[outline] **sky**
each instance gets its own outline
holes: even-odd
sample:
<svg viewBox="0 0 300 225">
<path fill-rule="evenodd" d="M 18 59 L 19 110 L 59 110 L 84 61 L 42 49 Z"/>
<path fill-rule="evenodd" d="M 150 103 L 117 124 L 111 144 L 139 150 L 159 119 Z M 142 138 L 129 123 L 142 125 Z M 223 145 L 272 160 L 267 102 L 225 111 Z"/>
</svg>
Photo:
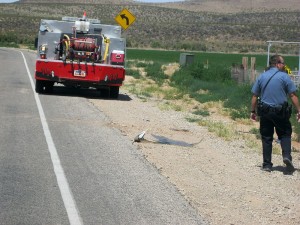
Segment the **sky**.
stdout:
<svg viewBox="0 0 300 225">
<path fill-rule="evenodd" d="M 146 2 L 157 3 L 168 2 L 172 2 L 185 1 L 183 0 L 137 0 L 135 1 Z M 15 2 L 18 0 L 0 0 L 0 3 L 8 3 Z"/>
<path fill-rule="evenodd" d="M 183 0 L 137 0 L 135 1 L 146 2 L 156 3 L 169 2 L 183 1 L 185 0 Z M 0 3 L 8 3 L 15 2 L 18 0 L 0 0 Z"/>
<path fill-rule="evenodd" d="M 156 3 L 173 2 L 176 2 L 183 1 L 185 0 L 135 0 L 141 2 Z"/>
<path fill-rule="evenodd" d="M 7 3 L 16 2 L 18 0 L 0 0 L 0 3 Z"/>
</svg>

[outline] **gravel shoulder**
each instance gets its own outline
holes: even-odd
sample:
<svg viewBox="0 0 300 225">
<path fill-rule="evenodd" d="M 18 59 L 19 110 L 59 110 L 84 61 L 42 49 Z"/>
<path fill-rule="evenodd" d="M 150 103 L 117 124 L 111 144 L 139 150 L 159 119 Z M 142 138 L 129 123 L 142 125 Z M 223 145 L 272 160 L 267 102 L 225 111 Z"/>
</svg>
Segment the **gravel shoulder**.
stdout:
<svg viewBox="0 0 300 225">
<path fill-rule="evenodd" d="M 208 132 L 207 128 L 187 121 L 186 117 L 188 113 L 169 110 L 161 110 L 158 106 L 160 100 L 151 100 L 143 101 L 122 88 L 119 100 L 91 99 L 90 101 L 110 118 L 111 126 L 118 129 L 131 140 L 142 131 L 146 130 L 146 134 L 141 142 L 132 143 L 160 173 L 167 178 L 201 215 L 213 225 L 236 224 L 250 225 L 257 224 L 285 224 L 296 225 L 300 224 L 300 196 L 299 151 L 293 152 L 294 164 L 297 169 L 292 175 L 286 174 L 281 156 L 273 154 L 274 171 L 270 173 L 261 171 L 261 165 L 262 159 L 261 150 L 249 148 L 245 143 L 245 138 L 232 141 L 226 141 L 212 133 Z"/>
</svg>

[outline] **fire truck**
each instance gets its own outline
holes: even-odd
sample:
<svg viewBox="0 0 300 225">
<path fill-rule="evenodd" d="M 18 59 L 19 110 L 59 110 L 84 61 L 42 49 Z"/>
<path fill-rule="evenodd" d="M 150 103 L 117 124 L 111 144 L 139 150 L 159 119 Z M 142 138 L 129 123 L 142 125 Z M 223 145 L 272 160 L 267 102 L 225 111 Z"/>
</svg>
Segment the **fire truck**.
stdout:
<svg viewBox="0 0 300 225">
<path fill-rule="evenodd" d="M 101 24 L 99 19 L 88 19 L 85 11 L 82 18 L 70 17 L 63 17 L 62 20 L 49 20 L 41 19 L 37 41 L 36 39 L 37 55 L 35 74 L 35 91 L 38 93 L 52 93 L 54 84 L 62 85 L 67 87 L 84 88 L 92 88 L 100 91 L 102 97 L 118 98 L 119 93 L 119 89 L 125 78 L 125 48 L 126 46 L 125 39 L 121 37 L 121 26 Z"/>
</svg>

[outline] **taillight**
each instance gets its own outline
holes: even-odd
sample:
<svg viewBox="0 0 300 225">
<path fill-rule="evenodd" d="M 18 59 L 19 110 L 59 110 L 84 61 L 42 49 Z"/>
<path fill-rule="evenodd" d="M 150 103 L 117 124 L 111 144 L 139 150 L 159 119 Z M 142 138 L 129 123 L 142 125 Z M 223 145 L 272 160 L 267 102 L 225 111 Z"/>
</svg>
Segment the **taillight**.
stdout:
<svg viewBox="0 0 300 225">
<path fill-rule="evenodd" d="M 40 46 L 39 49 L 39 54 L 41 59 L 46 59 L 47 46 L 48 45 L 44 44 Z"/>
</svg>

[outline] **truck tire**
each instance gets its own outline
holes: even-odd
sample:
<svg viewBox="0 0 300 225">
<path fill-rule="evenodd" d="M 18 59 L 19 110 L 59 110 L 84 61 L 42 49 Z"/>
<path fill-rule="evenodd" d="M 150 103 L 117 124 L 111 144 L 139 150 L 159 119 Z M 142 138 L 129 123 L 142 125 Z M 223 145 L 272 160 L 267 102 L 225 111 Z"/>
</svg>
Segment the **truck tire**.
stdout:
<svg viewBox="0 0 300 225">
<path fill-rule="evenodd" d="M 110 95 L 110 90 L 106 88 L 101 88 L 100 91 L 101 97 L 106 98 L 108 98 Z"/>
<path fill-rule="evenodd" d="M 36 80 L 35 87 L 36 94 L 37 93 L 42 93 L 44 89 L 44 81 L 40 80 Z"/>
<path fill-rule="evenodd" d="M 110 89 L 110 98 L 112 98 L 117 99 L 119 95 L 119 86 L 111 86 Z"/>
<path fill-rule="evenodd" d="M 36 80 L 35 89 L 36 93 L 52 93 L 53 91 L 54 82 L 50 81 L 38 80 Z"/>
</svg>

